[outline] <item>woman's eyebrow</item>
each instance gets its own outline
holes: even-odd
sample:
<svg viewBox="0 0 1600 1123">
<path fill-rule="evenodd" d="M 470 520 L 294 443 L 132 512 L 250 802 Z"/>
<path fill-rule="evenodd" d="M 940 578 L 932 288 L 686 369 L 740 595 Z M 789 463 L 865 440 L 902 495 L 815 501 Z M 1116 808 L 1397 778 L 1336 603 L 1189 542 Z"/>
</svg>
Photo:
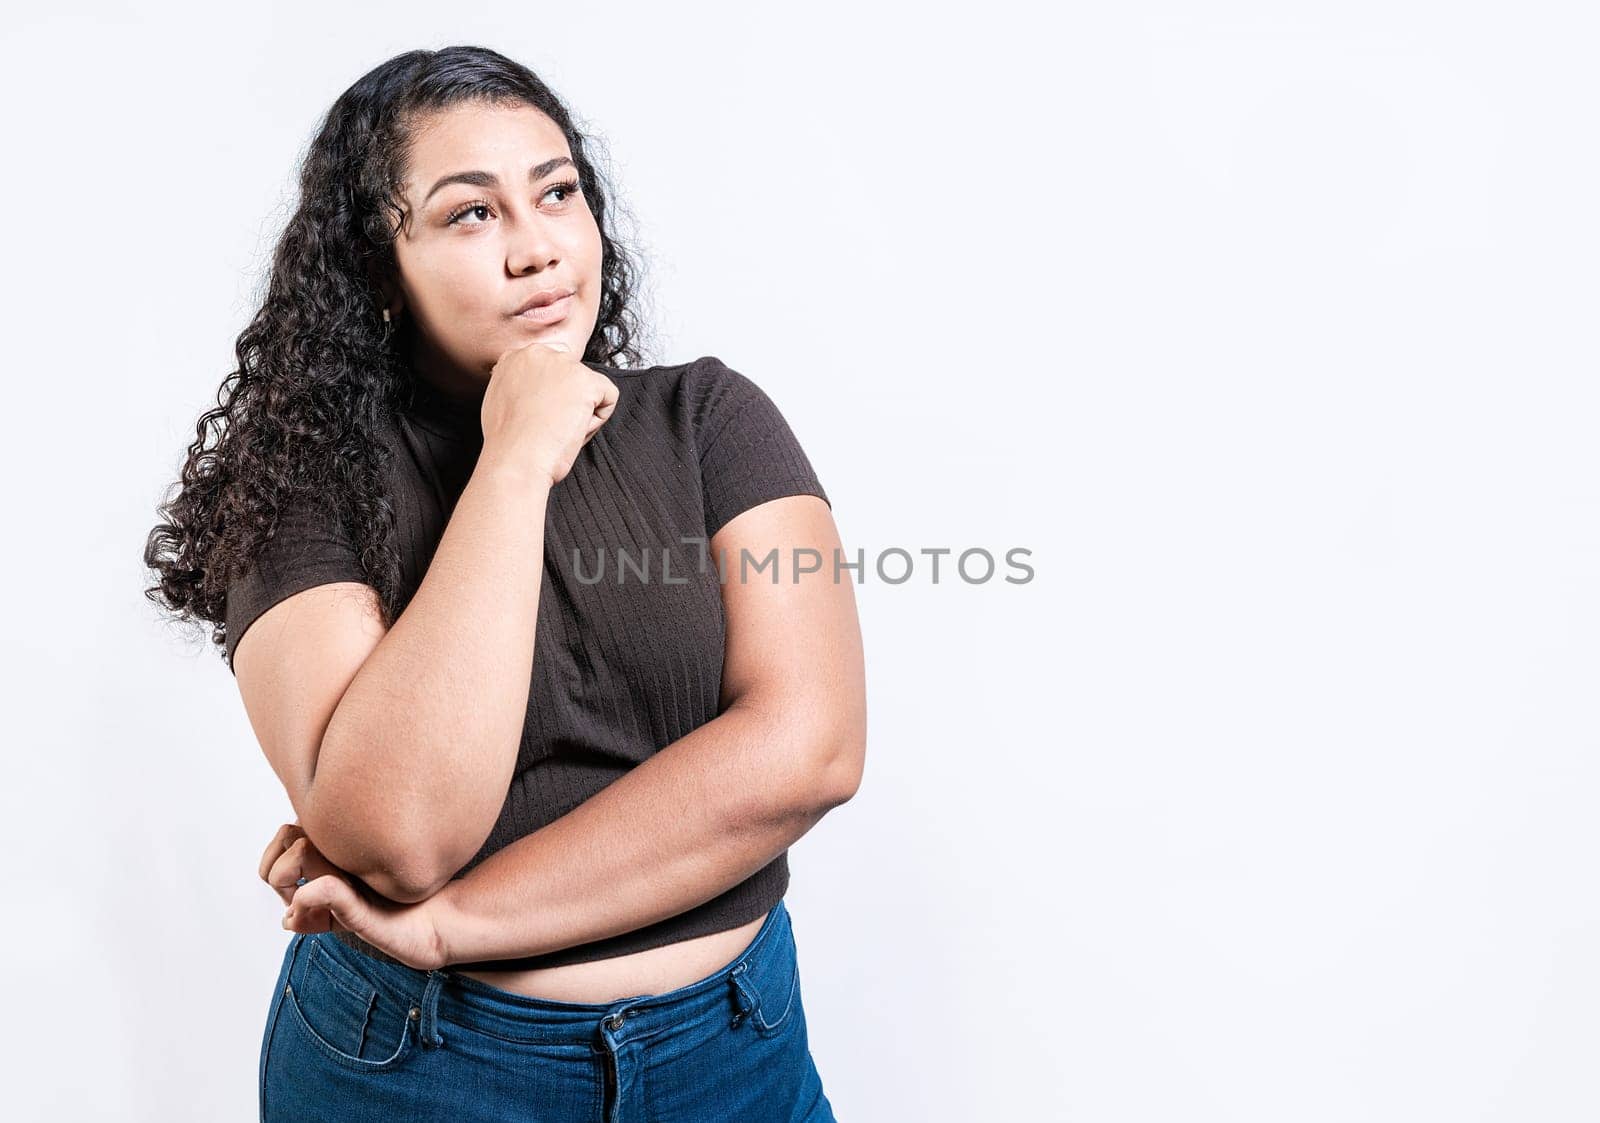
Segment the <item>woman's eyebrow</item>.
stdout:
<svg viewBox="0 0 1600 1123">
<path fill-rule="evenodd" d="M 423 205 L 442 187 L 455 183 L 462 183 L 483 187 L 499 187 L 499 181 L 497 176 L 489 172 L 474 170 L 454 173 L 442 177 L 434 183 L 423 200 Z M 530 183 L 536 182 L 557 168 L 569 165 L 575 166 L 573 160 L 566 156 L 555 157 L 530 167 L 528 177 Z"/>
</svg>

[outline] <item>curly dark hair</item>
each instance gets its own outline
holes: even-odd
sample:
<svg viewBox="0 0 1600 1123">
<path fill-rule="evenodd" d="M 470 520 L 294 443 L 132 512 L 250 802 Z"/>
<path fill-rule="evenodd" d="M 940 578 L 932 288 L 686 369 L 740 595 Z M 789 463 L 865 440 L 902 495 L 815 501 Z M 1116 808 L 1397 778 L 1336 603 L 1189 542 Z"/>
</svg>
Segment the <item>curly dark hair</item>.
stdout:
<svg viewBox="0 0 1600 1123">
<path fill-rule="evenodd" d="M 621 368 L 642 365 L 636 299 L 640 269 L 633 253 L 612 236 L 610 193 L 589 154 L 595 139 L 579 131 L 565 105 L 531 70 L 490 49 L 471 45 L 401 53 L 369 71 L 340 96 L 328 111 L 300 164 L 298 204 L 276 246 L 265 299 L 234 345 L 238 367 L 223 380 L 213 407 L 200 416 L 174 495 L 162 503 L 143 558 L 159 579 L 144 595 L 180 619 L 210 621 L 212 644 L 226 646 L 225 590 L 236 569 L 247 566 L 290 502 L 309 501 L 333 513 L 350 531 L 368 582 L 377 590 L 387 624 L 403 610 L 395 512 L 382 475 L 390 455 L 379 435 L 410 402 L 413 386 L 405 331 L 391 333 L 380 317 L 384 291 L 399 275 L 392 242 L 406 217 L 401 193 L 414 136 L 429 115 L 460 103 L 529 105 L 545 113 L 564 133 L 604 249 L 597 323 L 581 358 Z"/>
</svg>

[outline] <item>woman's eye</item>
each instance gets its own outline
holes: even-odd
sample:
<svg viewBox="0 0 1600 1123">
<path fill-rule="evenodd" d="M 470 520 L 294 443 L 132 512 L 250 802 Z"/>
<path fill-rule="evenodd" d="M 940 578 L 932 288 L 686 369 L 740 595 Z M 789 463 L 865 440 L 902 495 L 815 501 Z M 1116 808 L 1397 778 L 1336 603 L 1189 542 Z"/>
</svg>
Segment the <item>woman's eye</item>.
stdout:
<svg viewBox="0 0 1600 1123">
<path fill-rule="evenodd" d="M 477 201 L 463 206 L 452 212 L 447 219 L 447 224 L 456 224 L 460 218 L 467 214 L 478 211 L 488 211 L 488 206 L 487 202 Z"/>
<path fill-rule="evenodd" d="M 558 191 L 563 193 L 563 197 L 559 202 L 564 202 L 579 191 L 579 183 L 575 180 L 568 181 L 554 185 L 545 192 L 546 196 Z"/>
</svg>

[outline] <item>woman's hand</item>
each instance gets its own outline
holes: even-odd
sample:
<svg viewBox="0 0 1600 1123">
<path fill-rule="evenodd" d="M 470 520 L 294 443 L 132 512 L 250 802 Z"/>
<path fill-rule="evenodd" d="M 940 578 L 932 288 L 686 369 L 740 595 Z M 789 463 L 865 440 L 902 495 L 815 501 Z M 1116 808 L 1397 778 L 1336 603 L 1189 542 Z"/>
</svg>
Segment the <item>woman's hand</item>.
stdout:
<svg viewBox="0 0 1600 1123">
<path fill-rule="evenodd" d="M 358 892 L 351 882 L 336 873 L 313 878 L 295 891 L 294 899 L 284 916 L 283 926 L 291 931 L 310 933 L 333 930 L 314 919 L 331 914 L 339 925 L 408 966 L 418 970 L 432 970 L 445 965 L 444 942 L 434 919 L 436 908 L 431 906 L 432 899 L 414 904 L 399 904 L 370 893 Z"/>
<path fill-rule="evenodd" d="M 287 907 L 294 901 L 298 880 L 303 878 L 307 881 L 327 874 L 344 875 L 343 871 L 327 860 L 314 845 L 296 820 L 279 828 L 264 851 L 259 867 L 260 877 L 272 887 Z M 325 912 L 305 917 L 307 925 L 316 925 L 308 931 L 332 931 L 331 916 Z"/>
<path fill-rule="evenodd" d="M 378 895 L 328 862 L 316 849 L 297 822 L 281 826 L 262 858 L 262 876 L 288 905 L 282 924 L 285 929 L 299 933 L 317 933 L 345 929 L 416 970 L 431 970 L 445 965 L 444 941 L 435 921 L 437 909 L 430 900 L 414 904 L 398 904 Z"/>
<path fill-rule="evenodd" d="M 619 400 L 619 388 L 611 379 L 583 364 L 563 342 L 535 342 L 504 352 L 492 369 L 480 416 L 485 439 L 483 455 L 533 469 L 537 478 L 553 487 L 569 473 L 579 452 L 612 415 Z"/>
</svg>

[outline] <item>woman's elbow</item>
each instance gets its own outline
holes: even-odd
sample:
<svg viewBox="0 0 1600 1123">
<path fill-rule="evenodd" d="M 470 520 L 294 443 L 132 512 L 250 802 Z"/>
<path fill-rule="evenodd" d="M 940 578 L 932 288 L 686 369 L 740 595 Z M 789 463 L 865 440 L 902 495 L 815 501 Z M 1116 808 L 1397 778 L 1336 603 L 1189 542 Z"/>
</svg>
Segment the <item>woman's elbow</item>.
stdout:
<svg viewBox="0 0 1600 1123">
<path fill-rule="evenodd" d="M 848 730 L 835 739 L 835 750 L 824 766 L 821 788 L 827 795 L 832 806 L 842 804 L 853 798 L 859 789 L 863 777 L 866 742 L 865 728 L 861 727 Z"/>
<path fill-rule="evenodd" d="M 852 714 L 838 715 L 815 730 L 807 740 L 820 747 L 810 778 L 805 801 L 824 811 L 849 801 L 858 791 L 862 780 L 866 745 L 866 726 L 864 710 L 858 710 Z"/>
<path fill-rule="evenodd" d="M 393 851 L 375 874 L 377 881 L 364 878 L 373 889 L 397 903 L 412 904 L 427 900 L 445 886 L 477 851 L 482 842 L 470 844 L 463 838 L 453 837 L 447 840 L 433 840 L 426 844 Z"/>
<path fill-rule="evenodd" d="M 349 812 L 325 818 L 319 815 L 313 802 L 301 811 L 301 823 L 313 843 L 330 863 L 360 879 L 371 890 L 390 901 L 408 905 L 428 899 L 449 880 L 461 863 L 451 866 L 451 858 L 432 842 L 419 843 L 421 831 L 383 832 L 365 825 Z"/>
<path fill-rule="evenodd" d="M 387 900 L 400 904 L 415 904 L 428 899 L 449 879 L 450 873 L 444 872 L 441 865 L 410 849 L 386 849 L 372 850 L 363 847 L 342 862 L 325 853 L 334 864 L 357 877 L 371 890 Z"/>
<path fill-rule="evenodd" d="M 426 900 L 435 894 L 442 885 L 431 879 L 425 879 L 391 868 L 380 868 L 360 876 L 362 881 L 374 892 L 392 902 L 399 904 L 416 904 Z"/>
</svg>

